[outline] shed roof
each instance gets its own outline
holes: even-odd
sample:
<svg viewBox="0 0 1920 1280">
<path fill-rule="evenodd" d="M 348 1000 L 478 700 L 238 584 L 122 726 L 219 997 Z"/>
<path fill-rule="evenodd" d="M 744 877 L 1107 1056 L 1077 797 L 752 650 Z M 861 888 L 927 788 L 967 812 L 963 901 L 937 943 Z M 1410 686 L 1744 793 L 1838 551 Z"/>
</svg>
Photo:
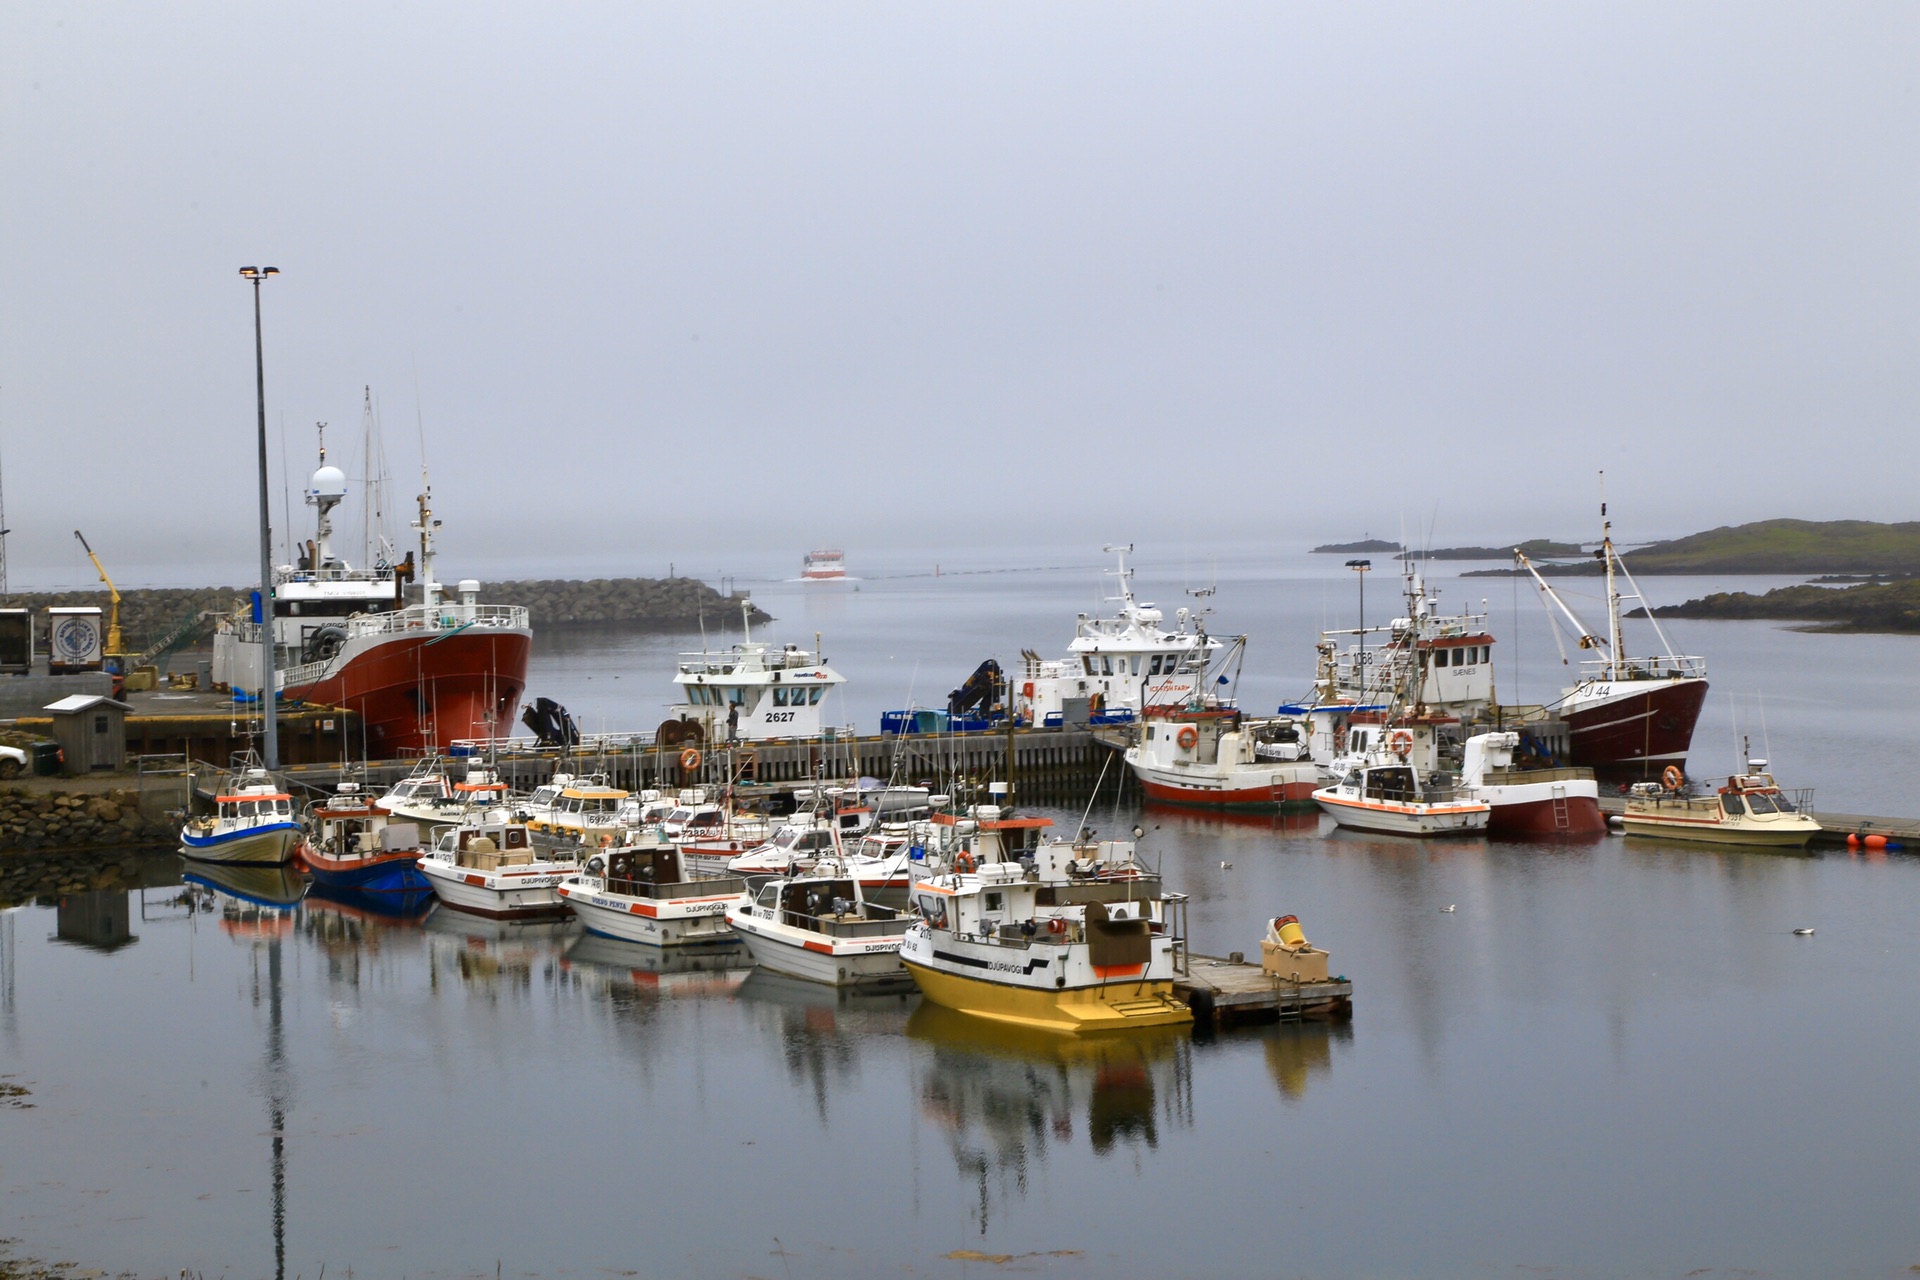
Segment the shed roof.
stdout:
<svg viewBox="0 0 1920 1280">
<path fill-rule="evenodd" d="M 131 705 L 104 695 L 77 695 L 68 696 L 46 706 L 43 710 L 56 714 L 74 714 L 90 710 L 101 705 L 109 705 L 124 711 L 132 711 Z"/>
</svg>

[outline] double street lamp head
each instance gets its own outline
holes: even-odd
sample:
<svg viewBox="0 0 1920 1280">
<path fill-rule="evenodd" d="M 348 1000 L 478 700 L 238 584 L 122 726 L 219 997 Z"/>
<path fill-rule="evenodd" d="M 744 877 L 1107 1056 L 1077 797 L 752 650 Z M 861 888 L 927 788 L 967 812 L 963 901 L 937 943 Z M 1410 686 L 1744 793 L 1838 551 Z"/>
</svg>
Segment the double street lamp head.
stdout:
<svg viewBox="0 0 1920 1280">
<path fill-rule="evenodd" d="M 266 278 L 279 274 L 279 268 L 270 266 L 263 268 L 252 266 L 244 266 L 238 270 L 241 276 L 257 283 Z"/>
</svg>

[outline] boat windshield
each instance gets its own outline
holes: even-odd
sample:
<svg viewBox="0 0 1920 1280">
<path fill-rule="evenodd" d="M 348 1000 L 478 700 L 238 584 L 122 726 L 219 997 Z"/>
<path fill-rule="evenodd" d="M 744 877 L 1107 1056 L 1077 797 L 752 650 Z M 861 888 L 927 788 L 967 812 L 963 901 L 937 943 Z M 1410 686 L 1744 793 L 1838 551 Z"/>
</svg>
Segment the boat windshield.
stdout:
<svg viewBox="0 0 1920 1280">
<path fill-rule="evenodd" d="M 1752 812 L 1756 815 L 1771 815 L 1781 811 L 1776 802 L 1776 797 L 1763 793 L 1747 793 L 1746 800 Z"/>
<path fill-rule="evenodd" d="M 1746 812 L 1746 807 L 1741 796 L 1735 793 L 1728 793 L 1721 797 L 1723 809 L 1729 817 L 1736 817 L 1743 816 Z"/>
</svg>

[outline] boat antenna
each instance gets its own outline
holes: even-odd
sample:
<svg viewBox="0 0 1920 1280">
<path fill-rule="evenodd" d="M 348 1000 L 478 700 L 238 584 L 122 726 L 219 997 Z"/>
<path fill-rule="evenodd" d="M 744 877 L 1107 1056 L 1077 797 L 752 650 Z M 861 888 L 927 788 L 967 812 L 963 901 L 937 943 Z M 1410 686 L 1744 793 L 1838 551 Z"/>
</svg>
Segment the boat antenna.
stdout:
<svg viewBox="0 0 1920 1280">
<path fill-rule="evenodd" d="M 0 598 L 9 595 L 5 549 L 5 538 L 9 530 L 5 528 L 3 475 L 0 475 Z"/>
</svg>

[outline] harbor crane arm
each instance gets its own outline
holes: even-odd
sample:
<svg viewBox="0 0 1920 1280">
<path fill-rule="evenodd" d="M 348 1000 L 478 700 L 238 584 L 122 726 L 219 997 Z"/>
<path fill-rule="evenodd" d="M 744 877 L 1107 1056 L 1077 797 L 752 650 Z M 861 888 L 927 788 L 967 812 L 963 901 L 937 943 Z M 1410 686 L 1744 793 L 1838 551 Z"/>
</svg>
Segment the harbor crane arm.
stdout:
<svg viewBox="0 0 1920 1280">
<path fill-rule="evenodd" d="M 105 651 L 110 655 L 120 655 L 123 651 L 122 635 L 120 625 L 120 609 L 122 598 L 97 556 L 93 551 L 81 531 L 75 529 L 75 536 L 82 544 L 102 582 L 106 585 L 110 596 L 111 612 Z"/>
</svg>

